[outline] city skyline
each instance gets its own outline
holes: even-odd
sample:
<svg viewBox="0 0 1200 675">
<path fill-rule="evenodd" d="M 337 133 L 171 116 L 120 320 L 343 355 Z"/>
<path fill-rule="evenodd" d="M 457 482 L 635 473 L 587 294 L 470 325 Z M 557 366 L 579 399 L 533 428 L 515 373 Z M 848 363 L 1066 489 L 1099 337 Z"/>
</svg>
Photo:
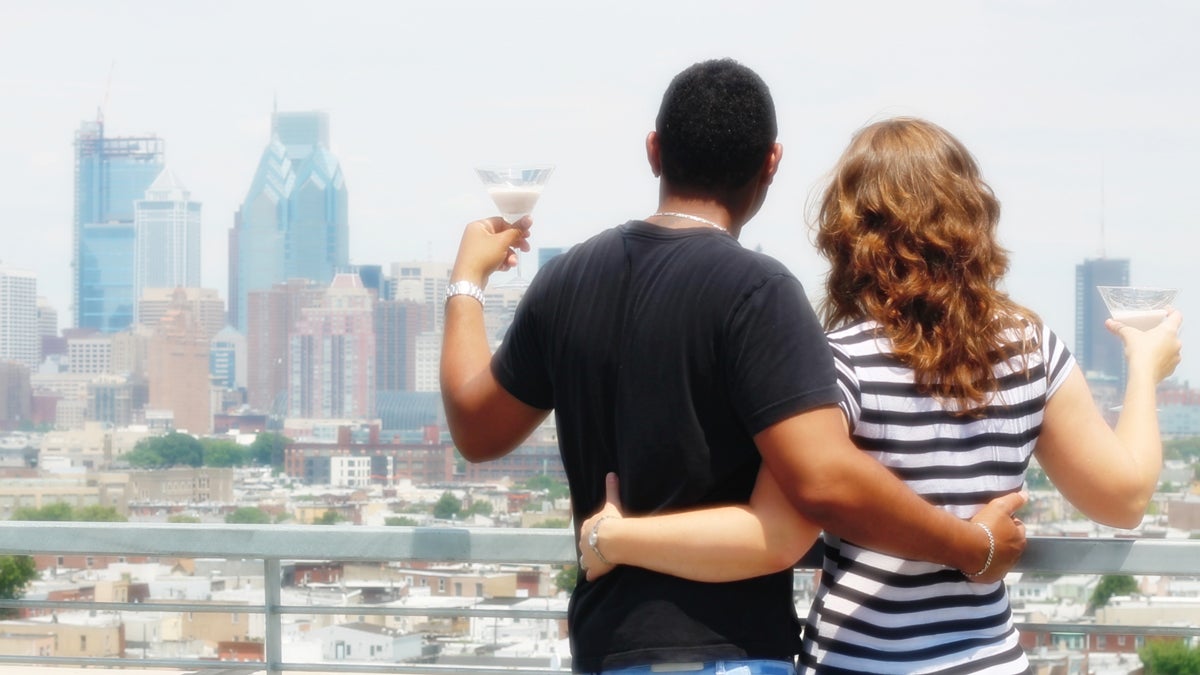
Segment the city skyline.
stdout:
<svg viewBox="0 0 1200 675">
<path fill-rule="evenodd" d="M 1195 238 L 1189 228 L 1200 215 L 1188 199 L 1200 137 L 1200 123 L 1193 115 L 1200 91 L 1193 75 L 1200 58 L 1189 29 L 1200 21 L 1198 8 L 1165 2 L 1064 4 L 927 2 L 901 8 L 869 2 L 850 8 L 759 3 L 733 15 L 721 3 L 616 4 L 601 18 L 582 8 L 525 2 L 503 7 L 470 6 L 470 23 L 457 3 L 404 9 L 368 3 L 342 9 L 302 3 L 160 8 L 143 1 L 100 6 L 68 2 L 52 6 L 6 8 L 1 53 L 20 68 L 1 75 L 11 95 L 0 121 L 16 133 L 13 165 L 2 169 L 8 212 L 33 235 L 14 241 L 3 261 L 38 273 L 39 288 L 69 325 L 71 131 L 102 106 L 109 136 L 152 134 L 166 141 L 169 161 L 204 205 L 204 285 L 227 297 L 228 231 L 255 169 L 275 109 L 328 111 L 335 131 L 331 146 L 354 193 L 349 206 L 349 262 L 386 265 L 395 260 L 451 260 L 463 223 L 494 211 L 470 168 L 484 162 L 530 159 L 559 165 L 534 215 L 534 247 L 562 247 L 653 208 L 656 193 L 641 149 L 663 89 L 673 73 L 699 59 L 730 55 L 761 72 L 776 95 L 785 157 L 768 203 L 741 238 L 788 264 L 816 300 L 825 266 L 813 253 L 804 219 L 807 203 L 853 131 L 871 118 L 914 113 L 944 125 L 974 152 L 1004 207 L 999 236 L 1013 254 L 1006 287 L 1074 345 L 1074 265 L 1100 253 L 1132 260 L 1134 284 L 1178 286 L 1185 318 L 1200 312 L 1200 295 L 1189 287 Z M 259 37 L 267 29 L 320 42 L 322 50 L 268 50 Z M 508 66 L 496 44 L 497 35 L 529 37 L 532 53 Z M 1200 380 L 1200 365 L 1190 361 L 1187 327 L 1181 377 Z M 242 47 L 214 53 L 199 48 L 219 37 Z M 183 35 L 152 29 L 182 20 L 193 28 Z M 675 24 L 688 40 L 661 40 L 661 27 Z M 590 38 L 566 27 L 594 23 Z M 610 47 L 621 42 L 640 46 L 626 55 Z M 149 49 L 162 58 L 138 58 Z"/>
</svg>

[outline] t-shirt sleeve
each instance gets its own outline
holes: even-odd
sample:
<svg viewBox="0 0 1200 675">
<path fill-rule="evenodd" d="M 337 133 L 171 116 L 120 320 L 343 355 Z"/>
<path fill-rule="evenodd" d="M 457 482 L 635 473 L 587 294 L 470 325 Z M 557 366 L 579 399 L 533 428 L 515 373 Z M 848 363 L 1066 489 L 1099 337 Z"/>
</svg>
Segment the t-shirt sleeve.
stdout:
<svg viewBox="0 0 1200 675">
<path fill-rule="evenodd" d="M 1047 400 L 1054 395 L 1065 382 L 1076 365 L 1076 361 L 1062 340 L 1050 329 L 1043 327 L 1042 353 L 1043 361 L 1046 366 L 1047 388 Z"/>
<path fill-rule="evenodd" d="M 545 283 L 540 283 L 535 279 L 519 303 L 507 332 L 499 348 L 492 357 L 491 368 L 493 375 L 502 387 L 520 401 L 535 408 L 546 410 L 553 409 L 553 388 L 547 363 L 547 355 L 536 319 L 537 312 L 545 311 L 543 307 Z"/>
<path fill-rule="evenodd" d="M 841 345 L 831 340 L 830 345 L 833 355 L 838 387 L 841 395 L 839 406 L 845 415 L 850 431 L 854 430 L 861 416 L 861 387 L 850 356 Z"/>
<path fill-rule="evenodd" d="M 776 273 L 751 291 L 735 309 L 728 325 L 729 356 L 726 375 L 730 385 L 732 401 L 749 433 L 753 435 L 787 418 L 815 408 L 838 403 L 841 397 L 836 381 L 831 352 L 819 322 L 798 281 L 789 275 Z"/>
</svg>

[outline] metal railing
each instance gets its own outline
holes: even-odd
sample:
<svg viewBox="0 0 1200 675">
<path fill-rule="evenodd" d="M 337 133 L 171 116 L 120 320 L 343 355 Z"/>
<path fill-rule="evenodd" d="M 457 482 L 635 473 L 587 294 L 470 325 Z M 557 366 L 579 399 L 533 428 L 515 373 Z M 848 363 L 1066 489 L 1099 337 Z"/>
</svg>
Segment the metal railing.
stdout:
<svg viewBox="0 0 1200 675">
<path fill-rule="evenodd" d="M 566 671 L 545 667 L 471 666 L 410 663 L 370 665 L 335 662 L 300 663 L 283 660 L 282 616 L 292 614 L 374 615 L 440 617 L 564 618 L 564 612 L 554 610 L 373 606 L 369 605 L 337 606 L 287 605 L 282 603 L 283 561 L 333 561 L 346 562 L 425 561 L 446 563 L 523 564 L 567 564 L 575 562 L 574 540 L 567 530 L 516 529 L 219 525 L 192 524 L 0 522 L 0 554 L 35 554 L 193 558 L 257 559 L 263 561 L 265 600 L 261 606 L 205 602 L 138 603 L 29 600 L 0 601 L 1 608 L 62 609 L 145 612 L 227 612 L 260 613 L 266 618 L 262 661 L 218 662 L 223 671 L 264 671 L 270 675 L 287 671 L 421 674 L 458 672 L 549 675 Z M 1017 569 L 1055 574 L 1107 574 L 1200 576 L 1200 541 L 1033 537 Z M 195 669 L 219 664 L 195 659 L 0 656 L 0 664 L 22 664 Z M 1121 632 L 1200 636 L 1200 627 L 1121 627 Z M 1084 624 L 1033 624 L 1046 630 L 1079 633 L 1096 632 L 1104 627 Z M 818 567 L 820 551 L 812 550 L 797 567 Z"/>
</svg>

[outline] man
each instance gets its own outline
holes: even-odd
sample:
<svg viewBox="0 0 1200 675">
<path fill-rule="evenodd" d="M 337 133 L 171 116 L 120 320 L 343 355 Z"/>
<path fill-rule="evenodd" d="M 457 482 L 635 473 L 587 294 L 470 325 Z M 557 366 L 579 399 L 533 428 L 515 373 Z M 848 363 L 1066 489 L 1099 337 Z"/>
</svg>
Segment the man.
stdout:
<svg viewBox="0 0 1200 675">
<path fill-rule="evenodd" d="M 735 238 L 762 204 L 782 157 L 770 93 L 755 73 L 731 60 L 697 63 L 673 79 L 646 144 L 649 165 L 660 182 L 659 207 L 653 215 L 601 233 L 551 261 L 530 285 L 500 351 L 491 358 L 484 331 L 481 288 L 492 271 L 514 263 L 513 247 L 528 250 L 528 222 L 509 227 L 498 217 L 469 224 L 463 234 L 447 303 L 441 374 L 448 423 L 459 449 L 469 461 L 483 461 L 509 453 L 553 408 L 577 524 L 604 505 L 606 473 L 620 474 L 622 508 L 631 513 L 677 511 L 718 504 L 747 504 L 769 483 L 811 521 L 865 545 L 994 577 L 1011 567 L 1024 546 L 1023 529 L 1010 518 L 1021 497 L 995 502 L 976 518 L 988 531 L 928 505 L 850 443 L 838 408 L 832 359 L 820 326 L 797 280 L 778 262 L 740 247 Z M 568 608 L 574 668 L 577 672 L 659 671 L 789 673 L 800 641 L 788 567 L 813 538 L 811 530 L 794 534 L 766 533 L 783 551 L 773 573 L 731 583 L 698 583 L 637 568 L 620 567 L 592 583 L 581 578 Z M 764 460 L 776 481 L 756 480 Z"/>
</svg>

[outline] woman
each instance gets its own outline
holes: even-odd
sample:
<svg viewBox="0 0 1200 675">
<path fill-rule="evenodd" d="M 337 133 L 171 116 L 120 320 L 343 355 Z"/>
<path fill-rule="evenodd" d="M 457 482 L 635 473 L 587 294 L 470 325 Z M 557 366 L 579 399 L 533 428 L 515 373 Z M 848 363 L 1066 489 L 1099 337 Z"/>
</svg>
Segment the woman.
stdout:
<svg viewBox="0 0 1200 675">
<path fill-rule="evenodd" d="M 1116 527 L 1136 527 L 1156 487 L 1162 456 L 1155 409 L 1155 387 L 1179 363 L 1178 313 L 1172 311 L 1160 327 L 1144 332 L 1110 321 L 1108 327 L 1123 340 L 1129 369 L 1124 404 L 1116 430 L 1109 428 L 1095 407 L 1082 373 L 1061 341 L 1035 315 L 999 290 L 1008 259 L 995 237 L 1000 207 L 965 146 L 939 126 L 907 117 L 875 123 L 858 132 L 842 156 L 819 205 L 817 246 L 831 263 L 823 309 L 844 397 L 842 408 L 854 442 L 903 478 L 916 493 L 966 519 L 992 498 L 1022 489 L 1028 460 L 1033 455 L 1067 499 L 1091 519 Z M 971 578 L 987 570 L 957 570 L 873 552 L 826 532 L 823 574 L 805 629 L 802 668 L 820 673 L 1028 673 L 1002 582 L 974 583 Z M 592 578 L 622 563 L 709 581 L 768 571 L 778 561 L 769 552 L 781 518 L 807 533 L 804 520 L 752 502 L 750 506 L 622 520 L 614 504 L 582 525 L 583 562 Z M 670 525 L 686 518 L 690 552 L 712 546 L 715 553 L 680 561 Z M 758 480 L 767 494 L 778 494 L 765 471 Z"/>
</svg>

